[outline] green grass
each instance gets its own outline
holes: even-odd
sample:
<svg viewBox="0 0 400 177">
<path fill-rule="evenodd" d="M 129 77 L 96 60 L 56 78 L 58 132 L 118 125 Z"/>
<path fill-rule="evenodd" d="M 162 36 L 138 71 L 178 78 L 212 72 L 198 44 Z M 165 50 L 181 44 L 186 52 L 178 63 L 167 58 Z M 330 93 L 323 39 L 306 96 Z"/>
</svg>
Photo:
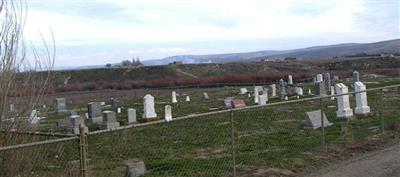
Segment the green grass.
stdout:
<svg viewBox="0 0 400 177">
<path fill-rule="evenodd" d="M 385 94 L 383 115 L 386 133 L 382 134 L 381 128 L 382 120 L 377 114 L 379 105 L 379 92 L 368 93 L 368 102 L 372 112 L 371 116 L 348 122 L 336 119 L 336 107 L 329 106 L 336 105 L 336 101 L 324 100 L 324 111 L 328 118 L 334 125 L 325 129 L 328 152 L 322 152 L 322 134 L 320 130 L 303 130 L 300 125 L 305 112 L 320 109 L 319 101 L 309 101 L 238 111 L 234 111 L 235 143 L 236 162 L 239 174 L 248 173 L 252 174 L 256 171 L 245 171 L 243 167 L 252 167 L 252 169 L 283 168 L 298 172 L 310 167 L 317 168 L 337 159 L 346 158 L 350 150 L 345 147 L 361 141 L 368 141 L 377 137 L 385 144 L 396 132 L 389 129 L 389 125 L 400 122 L 400 97 L 395 91 L 391 90 Z M 88 136 L 90 165 L 92 176 L 123 176 L 125 171 L 124 160 L 135 158 L 144 160 L 147 170 L 146 176 L 228 176 L 231 172 L 231 144 L 230 113 L 221 113 L 213 115 L 198 117 L 142 127 L 133 128 L 115 132 L 94 135 Z M 12 151 L 7 154 L 0 153 L 0 157 L 8 157 L 15 153 L 23 154 L 33 159 L 40 154 L 37 165 L 29 169 L 42 176 L 59 176 L 66 173 L 64 169 L 68 161 L 79 160 L 76 140 L 49 146 L 41 146 Z M 209 89 L 210 100 L 202 100 L 202 92 L 194 90 L 182 91 L 177 93 L 190 95 L 192 100 L 189 104 L 184 101 L 185 97 L 180 95 L 178 104 L 172 104 L 174 118 L 194 113 L 209 112 L 209 108 L 223 109 L 223 98 L 233 95 L 237 95 L 238 87 L 225 87 L 223 88 Z M 137 109 L 139 118 L 142 113 L 141 99 L 137 98 L 127 102 L 121 114 L 117 117 L 123 125 L 126 118 L 126 108 L 133 107 Z M 156 97 L 156 108 L 158 115 L 162 119 L 164 105 L 170 104 L 170 91 Z M 46 125 L 53 125 L 54 121 L 64 117 L 54 116 L 45 121 Z M 397 84 L 400 80 L 395 78 L 379 81 L 383 83 Z M 235 96 L 246 100 L 247 105 L 252 105 L 253 99 L 246 96 Z M 312 85 L 304 85 L 304 93 Z M 353 109 L 355 97 L 350 97 Z M 274 102 L 280 101 L 276 98 L 269 101 Z M 368 89 L 377 85 L 367 85 Z M 247 87 L 250 92 L 253 87 Z"/>
</svg>

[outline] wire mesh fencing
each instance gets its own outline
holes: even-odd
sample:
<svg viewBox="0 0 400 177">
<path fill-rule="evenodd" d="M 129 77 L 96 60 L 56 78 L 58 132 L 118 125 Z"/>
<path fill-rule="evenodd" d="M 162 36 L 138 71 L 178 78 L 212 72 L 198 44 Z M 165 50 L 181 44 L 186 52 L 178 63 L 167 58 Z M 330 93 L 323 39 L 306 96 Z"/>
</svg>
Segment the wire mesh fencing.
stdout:
<svg viewBox="0 0 400 177">
<path fill-rule="evenodd" d="M 142 164 L 146 169 L 143 176 L 292 176 L 311 171 L 336 161 L 344 160 L 356 155 L 378 149 L 386 145 L 392 145 L 398 143 L 400 132 L 400 92 L 398 87 L 385 87 L 366 91 L 368 105 L 370 112 L 366 114 L 354 114 L 359 106 L 357 93 L 347 93 L 352 116 L 338 118 L 338 111 L 342 105 L 338 100 L 342 95 L 318 97 L 306 96 L 302 99 L 298 99 L 294 96 L 285 101 L 278 98 L 269 98 L 274 102 L 263 106 L 251 106 L 241 109 L 225 110 L 175 118 L 172 122 L 158 121 L 126 126 L 115 130 L 91 132 L 81 137 L 32 142 L 18 141 L 24 145 L 8 144 L 0 147 L 0 176 L 126 176 L 132 164 Z M 217 99 L 230 95 L 238 89 L 228 87 Z M 254 99 L 243 95 L 247 103 L 253 103 Z M 306 119 L 311 117 L 315 117 L 312 126 Z M 199 95 L 193 96 L 194 100 L 203 98 Z M 184 92 L 189 95 L 196 93 Z M 139 170 L 137 165 L 134 169 Z"/>
</svg>

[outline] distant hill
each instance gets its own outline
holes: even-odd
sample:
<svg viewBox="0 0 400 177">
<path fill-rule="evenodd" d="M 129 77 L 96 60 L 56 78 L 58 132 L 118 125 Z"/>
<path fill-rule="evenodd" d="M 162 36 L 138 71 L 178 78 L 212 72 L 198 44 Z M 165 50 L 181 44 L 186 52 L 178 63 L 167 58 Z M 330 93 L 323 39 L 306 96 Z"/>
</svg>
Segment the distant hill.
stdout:
<svg viewBox="0 0 400 177">
<path fill-rule="evenodd" d="M 161 59 L 156 60 L 152 60 L 142 61 L 146 65 L 164 65 L 170 63 L 174 61 L 181 61 L 186 64 L 207 63 L 222 63 L 244 61 L 253 61 L 263 59 L 269 59 L 274 60 L 279 59 L 283 59 L 287 57 L 295 57 L 299 59 L 331 59 L 334 57 L 343 57 L 351 55 L 355 55 L 361 53 L 369 54 L 392 53 L 400 53 L 400 39 L 391 40 L 371 43 L 350 43 L 331 45 L 321 46 L 317 46 L 299 49 L 278 51 L 274 50 L 257 51 L 253 52 L 239 53 L 217 54 L 205 55 L 185 55 L 173 56 Z"/>
</svg>

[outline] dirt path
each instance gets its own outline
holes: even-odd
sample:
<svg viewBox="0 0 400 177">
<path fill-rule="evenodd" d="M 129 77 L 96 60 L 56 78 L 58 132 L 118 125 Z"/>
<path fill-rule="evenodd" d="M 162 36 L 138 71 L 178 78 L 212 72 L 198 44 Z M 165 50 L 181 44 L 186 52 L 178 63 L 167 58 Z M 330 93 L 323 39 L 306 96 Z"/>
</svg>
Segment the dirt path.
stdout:
<svg viewBox="0 0 400 177">
<path fill-rule="evenodd" d="M 176 71 L 182 74 L 193 78 L 197 78 L 198 77 L 190 73 L 188 73 L 179 69 L 176 69 Z"/>
<path fill-rule="evenodd" d="M 305 175 L 311 177 L 400 177 L 400 144 L 363 155 L 359 157 L 333 165 L 329 167 L 320 170 L 314 173 Z"/>
</svg>

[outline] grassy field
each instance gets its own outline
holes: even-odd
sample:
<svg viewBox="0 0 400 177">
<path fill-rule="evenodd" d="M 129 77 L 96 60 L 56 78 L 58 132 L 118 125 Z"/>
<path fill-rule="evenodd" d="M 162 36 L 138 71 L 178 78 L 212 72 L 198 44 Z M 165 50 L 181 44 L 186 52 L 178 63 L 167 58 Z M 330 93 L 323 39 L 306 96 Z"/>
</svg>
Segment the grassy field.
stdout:
<svg viewBox="0 0 400 177">
<path fill-rule="evenodd" d="M 324 100 L 324 111 L 328 118 L 334 125 L 325 129 L 326 151 L 322 145 L 322 132 L 318 130 L 303 130 L 300 125 L 305 112 L 320 109 L 319 101 L 309 101 L 238 111 L 234 111 L 235 148 L 237 171 L 240 176 L 255 176 L 261 173 L 262 176 L 269 176 L 268 168 L 286 169 L 296 174 L 317 168 L 339 160 L 346 159 L 359 153 L 373 150 L 398 139 L 400 130 L 395 127 L 400 124 L 400 95 L 392 89 L 384 93 L 383 116 L 379 116 L 378 112 L 380 96 L 378 92 L 368 93 L 368 101 L 372 112 L 370 116 L 354 120 L 349 122 L 336 119 L 336 102 L 329 99 Z M 88 136 L 89 148 L 90 168 L 93 176 L 123 176 L 125 171 L 124 161 L 130 159 L 141 159 L 145 162 L 147 170 L 146 176 L 229 176 L 232 170 L 231 127 L 229 113 L 216 114 L 153 125 Z M 28 148 L 0 153 L 2 169 L 6 169 L 6 162 L 16 157 L 16 165 L 19 159 L 13 154 L 20 154 L 26 164 L 35 164 L 30 168 L 16 168 L 20 173 L 33 174 L 37 176 L 63 176 L 68 170 L 68 162 L 79 159 L 78 155 L 78 145 L 76 141 L 65 142 Z M 177 93 L 190 95 L 192 101 L 188 103 L 184 102 L 184 96 L 179 96 L 179 104 L 173 104 L 173 116 L 177 117 L 195 113 L 209 112 L 211 108 L 223 109 L 223 98 L 234 95 L 239 98 L 237 86 L 221 88 L 209 89 L 210 100 L 203 100 L 200 90 L 181 90 Z M 139 118 L 142 112 L 141 96 L 137 95 L 134 99 L 127 99 L 122 113 L 117 116 L 123 125 L 126 118 L 125 108 L 132 107 L 137 108 Z M 170 90 L 156 96 L 156 108 L 158 115 L 162 118 L 164 105 L 170 104 Z M 367 88 L 371 88 L 400 83 L 399 78 L 377 78 L 371 80 L 378 83 L 367 84 Z M 43 124 L 43 131 L 66 131 L 53 128 L 55 120 L 64 118 L 60 116 L 48 117 Z M 252 105 L 253 98 L 243 97 L 248 105 Z M 306 84 L 302 86 L 305 92 L 312 85 Z M 356 106 L 352 95 L 351 100 L 352 109 Z M 85 104 L 78 104 L 73 106 L 83 109 Z M 385 133 L 382 133 L 382 120 L 384 120 Z M 276 98 L 269 101 L 274 102 L 280 101 Z M 253 88 L 248 86 L 249 92 Z"/>
</svg>

